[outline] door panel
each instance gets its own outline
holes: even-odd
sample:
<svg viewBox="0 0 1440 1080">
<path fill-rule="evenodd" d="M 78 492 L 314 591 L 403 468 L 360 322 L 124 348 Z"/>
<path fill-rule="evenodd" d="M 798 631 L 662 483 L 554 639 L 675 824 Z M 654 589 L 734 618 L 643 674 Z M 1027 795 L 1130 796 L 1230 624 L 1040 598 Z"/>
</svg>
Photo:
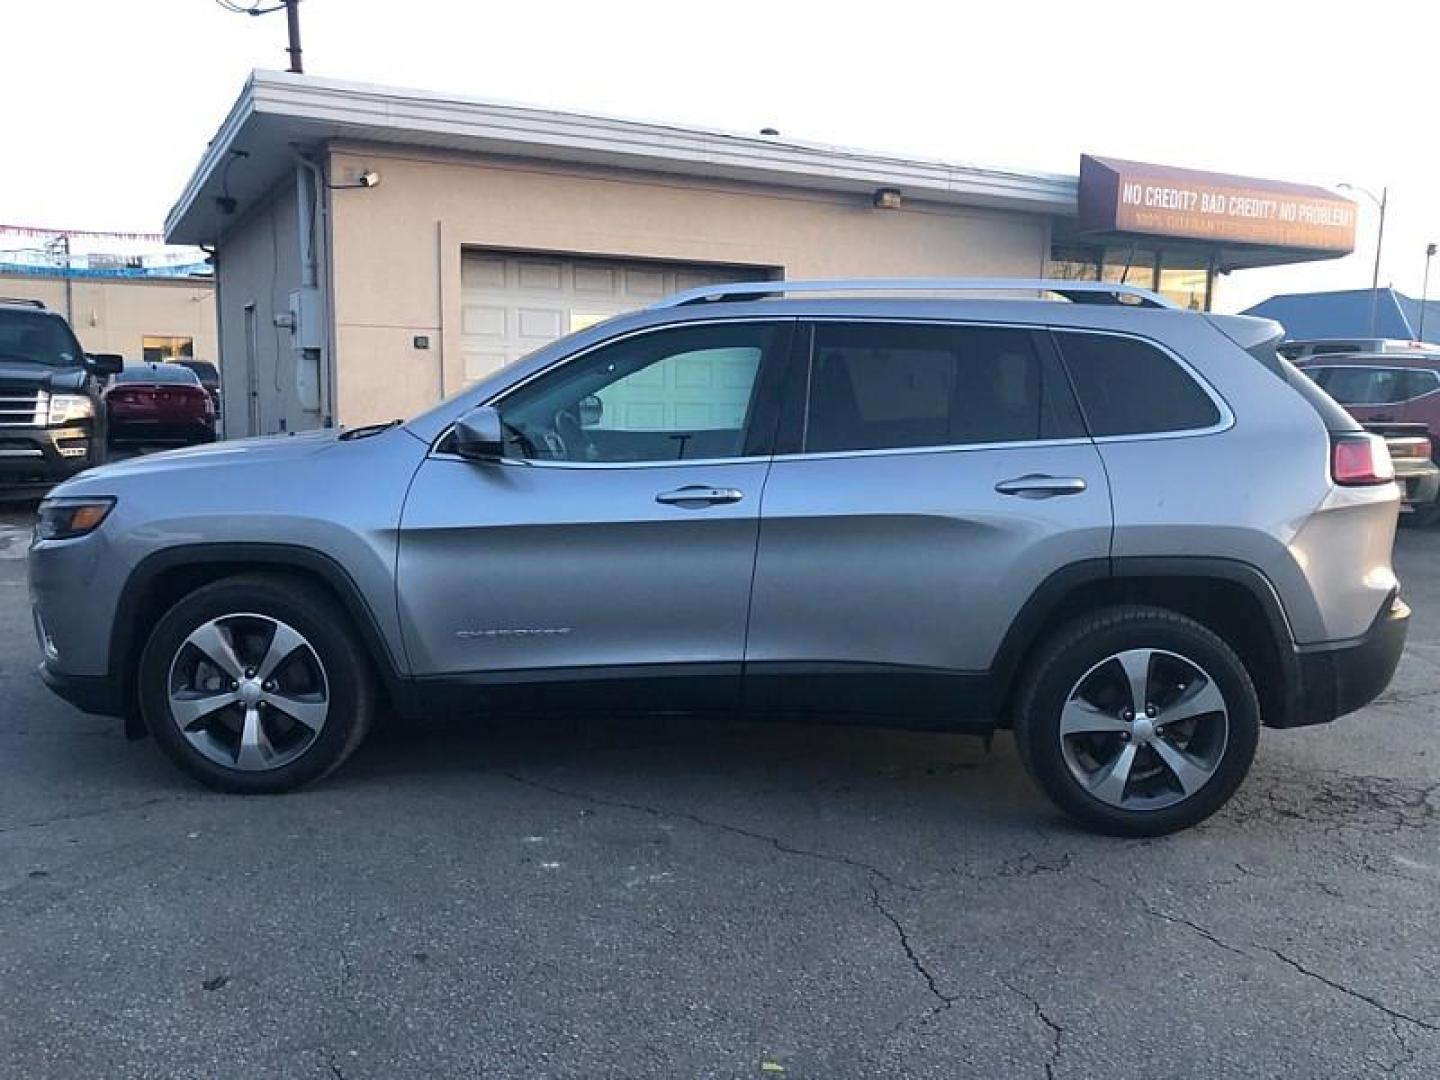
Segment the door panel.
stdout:
<svg viewBox="0 0 1440 1080">
<path fill-rule="evenodd" d="M 402 517 L 398 575 L 399 608 L 412 668 L 419 675 L 467 682 L 619 683 L 664 680 L 676 693 L 652 697 L 645 707 L 730 707 L 737 703 L 760 507 L 793 327 L 791 321 L 738 319 L 698 322 L 631 333 L 594 347 L 502 396 L 496 405 L 511 457 L 500 463 L 459 460 L 446 438 L 416 474 Z M 604 705 L 593 692 L 575 703 Z"/>
<path fill-rule="evenodd" d="M 759 707 L 795 711 L 875 712 L 875 701 L 853 690 L 816 694 L 817 686 L 803 678 L 805 667 L 902 678 L 907 674 L 930 685 L 934 676 L 987 672 L 1010 625 L 1028 598 L 1050 574 L 1069 564 L 1110 555 L 1111 516 L 1105 472 L 1094 446 L 1079 444 L 775 460 L 766 488 L 746 658 L 759 684 L 771 664 L 778 679 L 751 698 Z M 996 485 L 1032 475 L 1084 480 L 1083 492 L 1044 497 L 997 493 Z M 935 712 L 957 711 L 960 702 L 930 701 Z M 790 683 L 785 666 L 802 678 Z M 913 699 L 902 712 L 918 711 Z"/>
<path fill-rule="evenodd" d="M 765 490 L 746 654 L 746 702 L 758 711 L 927 716 L 949 719 L 979 717 L 993 704 L 986 677 L 1009 627 L 1036 589 L 1058 569 L 1109 556 L 1112 520 L 1106 475 L 1048 335 L 1025 328 L 921 322 L 818 320 L 808 329 L 808 379 L 793 384 L 780 438 L 789 451 L 775 457 Z"/>
<path fill-rule="evenodd" d="M 664 664 L 739 664 L 742 657 L 748 593 L 758 527 L 759 498 L 768 465 L 762 461 L 652 467 L 562 467 L 475 463 L 432 457 L 417 473 L 404 512 L 398 574 L 400 612 L 412 669 L 421 675 Z M 656 497 L 690 485 L 742 493 L 738 502 L 660 503 Z"/>
</svg>

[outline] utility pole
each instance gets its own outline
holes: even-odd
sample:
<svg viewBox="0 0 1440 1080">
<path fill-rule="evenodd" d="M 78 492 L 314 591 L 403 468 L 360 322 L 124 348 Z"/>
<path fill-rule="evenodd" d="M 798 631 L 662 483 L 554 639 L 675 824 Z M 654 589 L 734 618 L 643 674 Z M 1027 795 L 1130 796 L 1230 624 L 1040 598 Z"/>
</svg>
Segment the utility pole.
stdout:
<svg viewBox="0 0 1440 1080">
<path fill-rule="evenodd" d="M 298 74 L 303 74 L 302 55 L 298 9 L 300 0 L 285 0 L 285 5 L 287 16 L 288 38 L 288 51 L 290 62 L 289 71 Z"/>
<path fill-rule="evenodd" d="M 248 7 L 240 0 L 215 0 L 219 6 L 232 13 L 259 16 L 282 10 L 286 10 L 288 37 L 287 51 L 289 58 L 289 73 L 303 74 L 302 54 L 298 8 L 300 0 L 281 0 L 264 7 L 265 0 L 252 0 Z"/>
<path fill-rule="evenodd" d="M 1431 260 L 1437 251 L 1437 244 L 1433 242 L 1427 244 L 1425 265 L 1417 339 L 1423 342 L 1425 322 L 1428 305 L 1428 282 Z"/>
</svg>

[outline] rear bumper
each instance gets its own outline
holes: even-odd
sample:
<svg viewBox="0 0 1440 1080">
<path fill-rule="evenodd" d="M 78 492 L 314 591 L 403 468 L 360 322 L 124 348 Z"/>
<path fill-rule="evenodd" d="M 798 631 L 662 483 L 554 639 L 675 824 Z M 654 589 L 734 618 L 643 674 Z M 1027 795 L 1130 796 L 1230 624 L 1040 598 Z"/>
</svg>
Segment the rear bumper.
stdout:
<svg viewBox="0 0 1440 1080">
<path fill-rule="evenodd" d="M 202 421 L 135 419 L 122 419 L 111 414 L 109 438 L 112 445 L 146 446 L 151 445 L 188 445 L 215 441 L 215 429 L 213 424 Z"/>
<path fill-rule="evenodd" d="M 1418 505 L 1423 506 L 1436 502 L 1440 495 L 1440 468 L 1429 460 L 1412 463 L 1401 460 L 1396 461 L 1396 479 L 1401 487 L 1404 504 L 1408 506 Z"/>
<path fill-rule="evenodd" d="M 1381 694 L 1390 682 L 1403 652 L 1410 619 L 1410 608 L 1397 596 L 1384 606 L 1380 614 L 1364 636 L 1348 641 L 1295 649 L 1290 706 L 1277 727 L 1292 727 L 1324 723 L 1364 707 Z"/>
</svg>

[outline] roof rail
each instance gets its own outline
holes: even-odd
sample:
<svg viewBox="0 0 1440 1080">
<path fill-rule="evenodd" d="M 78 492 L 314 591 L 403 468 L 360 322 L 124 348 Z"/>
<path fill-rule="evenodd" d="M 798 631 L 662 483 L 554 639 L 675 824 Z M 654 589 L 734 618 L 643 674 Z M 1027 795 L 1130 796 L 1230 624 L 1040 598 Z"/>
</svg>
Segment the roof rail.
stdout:
<svg viewBox="0 0 1440 1080">
<path fill-rule="evenodd" d="M 652 305 L 655 310 L 703 303 L 765 298 L 796 293 L 921 292 L 1012 291 L 1053 293 L 1075 303 L 1104 304 L 1128 303 L 1141 307 L 1177 309 L 1178 305 L 1153 291 L 1127 284 L 1049 279 L 994 278 L 984 279 L 911 278 L 878 278 L 872 279 L 795 280 L 754 281 L 707 285 L 673 294 Z"/>
<path fill-rule="evenodd" d="M 47 307 L 43 302 L 37 299 L 4 297 L 0 297 L 0 304 L 27 306 L 43 310 Z"/>
</svg>

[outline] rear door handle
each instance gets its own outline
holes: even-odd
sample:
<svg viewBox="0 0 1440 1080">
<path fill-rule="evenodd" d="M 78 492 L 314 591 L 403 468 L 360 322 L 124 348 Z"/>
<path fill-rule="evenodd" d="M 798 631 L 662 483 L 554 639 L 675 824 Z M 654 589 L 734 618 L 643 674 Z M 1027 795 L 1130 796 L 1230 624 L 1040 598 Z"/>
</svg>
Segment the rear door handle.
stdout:
<svg viewBox="0 0 1440 1080">
<path fill-rule="evenodd" d="M 1058 477 L 1040 474 L 1027 474 L 1027 475 L 999 482 L 994 487 L 998 493 L 1033 499 L 1041 499 L 1081 493 L 1088 489 L 1085 479 L 1077 477 Z"/>
<path fill-rule="evenodd" d="M 683 508 L 700 508 L 712 505 L 738 502 L 743 498 L 743 494 L 739 489 L 713 487 L 705 485 L 690 485 L 658 494 L 654 497 L 658 503 L 679 506 Z"/>
</svg>

